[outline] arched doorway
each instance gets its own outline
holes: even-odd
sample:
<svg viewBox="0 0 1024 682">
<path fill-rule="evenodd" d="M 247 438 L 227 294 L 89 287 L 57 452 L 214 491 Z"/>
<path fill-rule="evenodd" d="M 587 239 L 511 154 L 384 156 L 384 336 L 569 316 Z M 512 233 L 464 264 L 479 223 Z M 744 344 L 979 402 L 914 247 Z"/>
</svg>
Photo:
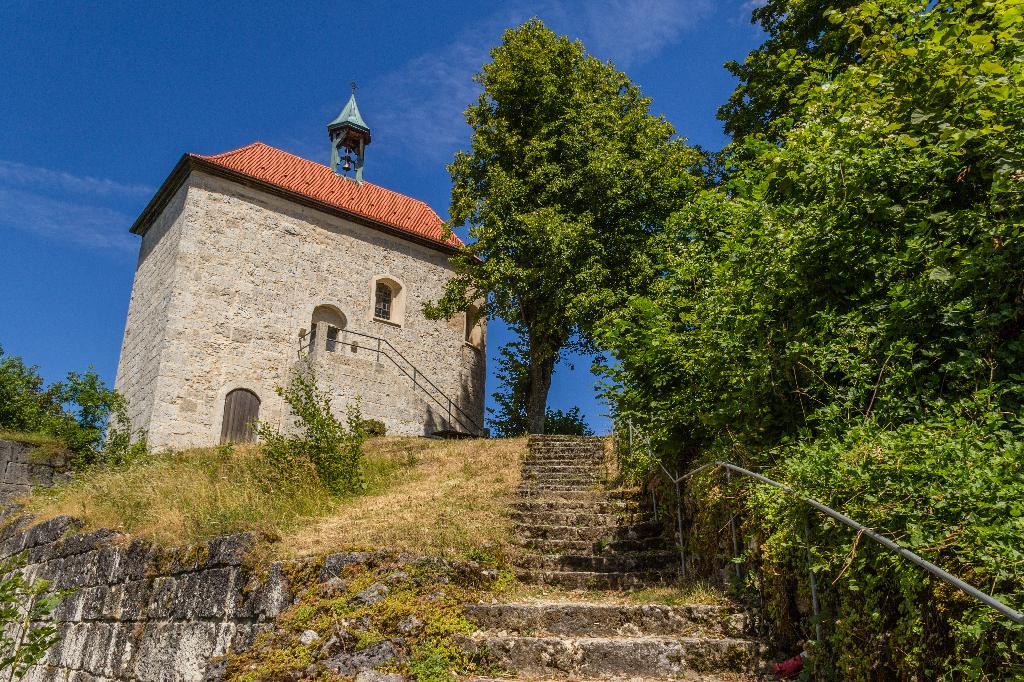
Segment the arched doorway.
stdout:
<svg viewBox="0 0 1024 682">
<path fill-rule="evenodd" d="M 249 389 L 240 388 L 230 391 L 225 398 L 220 443 L 240 443 L 251 442 L 255 440 L 255 433 L 254 426 L 259 414 L 260 398 Z"/>
</svg>

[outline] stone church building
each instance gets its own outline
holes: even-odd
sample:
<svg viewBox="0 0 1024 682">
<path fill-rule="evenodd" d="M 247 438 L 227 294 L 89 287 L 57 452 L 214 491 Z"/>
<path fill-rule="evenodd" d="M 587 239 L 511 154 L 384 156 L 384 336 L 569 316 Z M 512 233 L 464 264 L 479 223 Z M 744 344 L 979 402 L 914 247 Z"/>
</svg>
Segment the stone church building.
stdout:
<svg viewBox="0 0 1024 682">
<path fill-rule="evenodd" d="M 352 401 L 360 399 L 364 418 L 382 420 L 391 434 L 481 433 L 483 421 L 486 322 L 473 309 L 449 320 L 433 321 L 423 316 L 423 303 L 437 299 L 453 271 L 448 259 L 464 245 L 455 234 L 444 235 L 443 220 L 425 203 L 362 180 L 364 152 L 372 137 L 360 114 L 353 94 L 344 110 L 328 127 L 332 151 L 331 168 L 259 142 L 216 155 L 185 154 L 131 228 L 141 241 L 115 387 L 127 400 L 133 428 L 145 430 L 152 446 L 161 449 L 252 440 L 251 423 L 257 419 L 286 430 L 292 423 L 287 407 L 275 392 L 300 363 L 311 362 L 338 415 Z"/>
</svg>

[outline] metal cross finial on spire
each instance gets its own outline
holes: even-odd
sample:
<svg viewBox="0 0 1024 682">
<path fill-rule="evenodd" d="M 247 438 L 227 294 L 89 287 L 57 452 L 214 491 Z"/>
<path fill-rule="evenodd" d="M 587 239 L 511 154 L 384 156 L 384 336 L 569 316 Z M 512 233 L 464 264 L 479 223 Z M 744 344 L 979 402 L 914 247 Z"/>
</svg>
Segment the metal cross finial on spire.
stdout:
<svg viewBox="0 0 1024 682">
<path fill-rule="evenodd" d="M 353 96 L 355 94 L 357 86 L 356 85 L 356 81 L 354 80 L 353 79 L 350 83 Z"/>
</svg>

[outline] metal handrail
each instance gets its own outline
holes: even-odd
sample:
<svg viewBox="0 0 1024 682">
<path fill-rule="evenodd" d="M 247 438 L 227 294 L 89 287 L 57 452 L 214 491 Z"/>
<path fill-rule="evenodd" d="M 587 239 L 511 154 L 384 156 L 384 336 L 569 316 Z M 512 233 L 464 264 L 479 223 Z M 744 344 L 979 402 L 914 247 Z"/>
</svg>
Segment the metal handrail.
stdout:
<svg viewBox="0 0 1024 682">
<path fill-rule="evenodd" d="M 347 329 L 340 329 L 341 334 L 350 334 L 377 341 L 376 352 L 379 360 L 381 356 L 386 357 L 405 375 L 413 381 L 414 387 L 420 388 L 436 403 L 443 408 L 447 407 L 449 423 L 456 422 L 472 434 L 479 436 L 482 432 L 481 426 L 444 392 L 439 388 L 396 348 L 387 339 Z M 409 366 L 411 373 L 389 354 L 382 346 L 386 346 Z M 312 332 L 300 334 L 300 344 L 298 352 L 305 350 L 309 351 L 309 344 L 302 346 L 302 340 L 308 337 Z M 435 390 L 447 403 L 441 401 L 422 384 L 421 380 Z M 332 341 L 337 345 L 345 344 L 340 338 L 326 339 Z M 457 416 L 453 420 L 453 409 Z"/>
<path fill-rule="evenodd" d="M 915 553 L 843 514 L 811 498 L 805 498 L 790 487 L 754 472 L 725 461 L 717 461 L 703 465 L 679 477 L 673 477 L 659 460 L 659 465 L 677 487 L 681 481 L 710 468 L 720 468 L 746 476 L 781 490 L 822 513 L 838 521 L 864 535 L 970 596 L 999 612 L 1018 624 L 1024 625 L 1024 614 L 1008 606 L 995 598 L 933 564 Z M 815 579 L 812 572 L 812 584 Z M 809 529 L 804 529 L 809 535 Z"/>
</svg>

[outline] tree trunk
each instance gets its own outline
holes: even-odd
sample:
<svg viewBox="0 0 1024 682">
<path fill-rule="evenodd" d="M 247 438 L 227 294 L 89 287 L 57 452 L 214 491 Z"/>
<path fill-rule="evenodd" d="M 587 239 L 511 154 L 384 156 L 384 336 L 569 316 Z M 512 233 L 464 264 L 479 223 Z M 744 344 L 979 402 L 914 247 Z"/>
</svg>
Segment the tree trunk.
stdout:
<svg viewBox="0 0 1024 682">
<path fill-rule="evenodd" d="M 553 371 L 557 357 L 557 352 L 546 351 L 542 346 L 542 352 L 534 351 L 535 346 L 531 341 L 530 348 L 530 364 L 529 371 L 530 379 L 527 397 L 527 415 L 530 434 L 543 434 L 547 397 L 551 383 Z"/>
</svg>

